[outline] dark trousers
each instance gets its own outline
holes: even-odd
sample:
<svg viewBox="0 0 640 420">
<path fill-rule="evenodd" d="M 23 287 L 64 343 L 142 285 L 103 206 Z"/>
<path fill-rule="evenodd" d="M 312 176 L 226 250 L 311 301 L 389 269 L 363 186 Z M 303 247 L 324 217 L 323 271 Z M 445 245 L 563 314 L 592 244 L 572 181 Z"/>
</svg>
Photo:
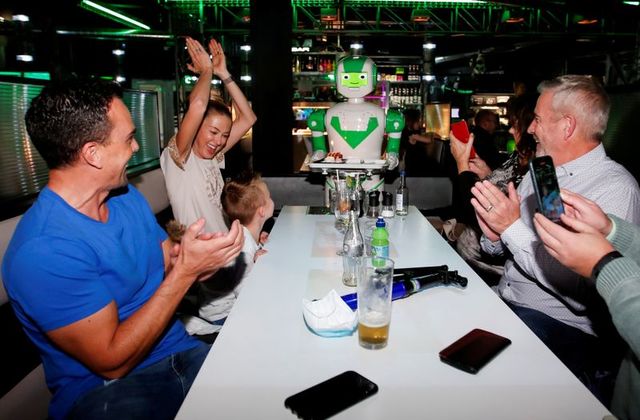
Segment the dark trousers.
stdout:
<svg viewBox="0 0 640 420">
<path fill-rule="evenodd" d="M 150 366 L 130 374 L 121 379 L 106 381 L 104 385 L 90 391 L 77 401 L 69 415 L 69 419 L 173 419 L 180 407 L 198 372 L 210 348 L 207 344 L 200 344 L 196 348 L 171 355 Z"/>
<path fill-rule="evenodd" d="M 607 342 L 597 337 L 570 326 L 543 313 L 535 310 L 514 305 L 507 302 L 508 305 L 518 316 L 572 372 L 605 406 L 609 407 L 616 376 L 621 362 L 621 357 L 618 351 L 614 351 L 615 344 Z"/>
</svg>

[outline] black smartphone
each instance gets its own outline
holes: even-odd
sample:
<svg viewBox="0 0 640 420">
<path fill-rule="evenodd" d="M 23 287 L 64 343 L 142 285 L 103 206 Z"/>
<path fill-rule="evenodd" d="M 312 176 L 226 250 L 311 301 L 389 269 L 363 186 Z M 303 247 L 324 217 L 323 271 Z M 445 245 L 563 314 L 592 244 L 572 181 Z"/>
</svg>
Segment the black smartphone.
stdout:
<svg viewBox="0 0 640 420">
<path fill-rule="evenodd" d="M 542 156 L 532 159 L 529 163 L 530 171 L 537 199 L 538 209 L 545 217 L 557 223 L 560 221 L 560 215 L 564 213 L 564 209 L 560 193 L 560 191 L 552 158 L 549 156 Z"/>
<path fill-rule="evenodd" d="M 475 374 L 507 346 L 511 344 L 511 340 L 501 336 L 482 329 L 475 329 L 470 332 L 453 343 L 439 353 L 440 359 L 444 362 L 469 373 Z"/>
<path fill-rule="evenodd" d="M 305 419 L 325 419 L 359 402 L 376 393 L 379 390 L 376 384 L 354 371 L 347 371 L 289 397 L 285 401 L 285 406 L 300 418 Z"/>
</svg>

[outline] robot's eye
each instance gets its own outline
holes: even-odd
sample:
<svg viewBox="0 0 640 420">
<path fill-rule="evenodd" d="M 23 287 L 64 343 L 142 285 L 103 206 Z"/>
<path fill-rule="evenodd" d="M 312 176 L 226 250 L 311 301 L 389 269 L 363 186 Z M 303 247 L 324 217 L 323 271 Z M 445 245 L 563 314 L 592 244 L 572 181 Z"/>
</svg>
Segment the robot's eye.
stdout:
<svg viewBox="0 0 640 420">
<path fill-rule="evenodd" d="M 343 74 L 342 78 L 344 79 L 342 80 L 349 80 L 350 77 L 349 74 Z"/>
<path fill-rule="evenodd" d="M 363 73 L 359 75 L 360 80 L 366 80 L 367 78 L 366 74 Z"/>
</svg>

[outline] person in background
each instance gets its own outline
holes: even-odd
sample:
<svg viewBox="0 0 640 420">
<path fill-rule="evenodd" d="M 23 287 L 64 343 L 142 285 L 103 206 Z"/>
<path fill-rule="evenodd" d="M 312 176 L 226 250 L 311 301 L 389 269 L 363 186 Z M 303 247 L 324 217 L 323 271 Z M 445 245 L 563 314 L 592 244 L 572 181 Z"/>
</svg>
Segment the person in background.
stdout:
<svg viewBox="0 0 640 420">
<path fill-rule="evenodd" d="M 588 387 L 606 404 L 608 400 L 607 380 L 612 380 L 620 360 L 607 338 L 614 329 L 609 320 L 604 303 L 593 287 L 589 287 L 575 274 L 547 252 L 534 230 L 533 219 L 537 205 L 531 177 L 524 177 L 517 190 L 509 183 L 507 195 L 488 181 L 477 182 L 472 189 L 472 201 L 483 235 L 481 242 L 483 250 L 492 255 L 508 255 L 503 274 L 497 287 L 498 293 L 533 331 L 572 371 Z M 640 223 L 640 192 L 637 182 L 627 170 L 607 157 L 602 142 L 607 123 L 610 106 L 608 95 L 601 84 L 592 77 L 580 75 L 566 75 L 540 84 L 534 119 L 528 130 L 537 141 L 536 156 L 550 155 L 554 162 L 559 185 L 583 195 L 598 204 L 603 210 L 631 223 Z"/>
<path fill-rule="evenodd" d="M 476 114 L 474 118 L 475 125 L 471 128 L 472 135 L 474 133 L 475 147 L 478 156 L 486 163 L 491 170 L 498 168 L 504 161 L 504 157 L 500 155 L 495 142 L 495 134 L 499 126 L 499 122 L 498 115 L 493 111 L 486 109 L 480 109 Z"/>
<path fill-rule="evenodd" d="M 160 162 L 174 216 L 180 224 L 188 225 L 204 216 L 207 231 L 216 232 L 226 232 L 228 228 L 223 216 L 220 196 L 224 183 L 220 170 L 224 161 L 224 153 L 237 143 L 256 121 L 256 117 L 240 88 L 235 82 L 227 69 L 225 55 L 219 43 L 212 39 L 208 45 L 213 59 L 197 40 L 186 38 L 187 49 L 192 63 L 188 65 L 189 69 L 200 76 L 190 95 L 190 104 L 176 135 L 171 140 L 161 155 Z M 219 100 L 210 100 L 210 92 L 212 73 L 220 78 L 231 97 L 236 116 L 233 121 L 228 107 Z"/>
<path fill-rule="evenodd" d="M 408 176 L 428 176 L 439 172 L 438 166 L 440 165 L 438 161 L 432 157 L 434 142 L 438 137 L 435 133 L 431 132 L 427 133 L 423 133 L 423 122 L 421 110 L 412 108 L 404 110 L 405 124 L 401 137 L 400 154 L 401 160 L 404 164 L 404 170 Z"/>
<path fill-rule="evenodd" d="M 239 294 L 245 279 L 252 269 L 257 258 L 267 252 L 262 247 L 260 240 L 262 230 L 266 221 L 272 217 L 274 210 L 274 204 L 267 186 L 258 174 L 246 172 L 225 183 L 221 197 L 223 208 L 229 219 L 238 221 L 242 226 L 244 237 L 244 245 L 243 250 L 245 267 L 243 272 L 239 273 L 239 277 L 225 285 L 214 282 L 201 283 L 198 295 L 199 307 L 199 317 L 217 326 L 221 326 L 230 312 Z"/>
<path fill-rule="evenodd" d="M 459 178 L 458 187 L 458 193 L 464 198 L 460 200 L 463 204 L 464 216 L 460 221 L 472 226 L 478 226 L 474 209 L 470 201 L 472 197 L 470 191 L 475 182 L 485 179 L 490 181 L 504 192 L 506 192 L 508 183 L 512 181 L 517 188 L 528 169 L 528 162 L 535 154 L 536 145 L 533 136 L 526 131 L 534 119 L 534 112 L 537 96 L 526 95 L 511 98 L 507 104 L 507 112 L 510 127 L 509 132 L 514 138 L 516 145 L 516 149 L 501 166 L 494 170 L 479 156 L 470 159 L 470 154 L 475 142 L 475 135 L 471 134 L 469 141 L 465 143 L 461 142 L 451 132 L 450 136 L 451 146 L 451 153 L 456 163 Z"/>
<path fill-rule="evenodd" d="M 540 238 L 549 254 L 582 277 L 581 281 L 591 284 L 595 283 L 596 289 L 605 301 L 617 330 L 630 348 L 620 366 L 617 377 L 611 406 L 613 414 L 620 419 L 640 419 L 640 329 L 638 321 L 640 314 L 640 227 L 611 214 L 607 216 L 596 203 L 577 194 L 562 189 L 561 194 L 566 211 L 561 217 L 563 225 L 554 223 L 539 213 L 534 216 L 534 224 Z"/>
<path fill-rule="evenodd" d="M 537 96 L 531 95 L 526 95 L 512 98 L 507 102 L 507 113 L 509 120 L 509 133 L 514 137 L 516 148 L 502 165 L 493 171 L 480 157 L 470 158 L 470 153 L 474 143 L 473 133 L 466 144 L 460 141 L 451 132 L 450 136 L 451 153 L 455 160 L 458 169 L 457 192 L 460 198 L 455 201 L 460 204 L 456 210 L 457 222 L 463 223 L 467 226 L 462 230 L 456 242 L 456 248 L 463 258 L 482 271 L 488 281 L 492 282 L 494 276 L 502 275 L 504 262 L 503 258 L 494 259 L 482 253 L 479 241 L 481 233 L 471 201 L 472 196 L 471 189 L 477 181 L 485 179 L 495 185 L 503 192 L 507 192 L 507 185 L 511 182 L 517 187 L 527 172 L 529 160 L 535 155 L 536 144 L 534 138 L 527 130 L 535 116 L 534 112 Z"/>
<path fill-rule="evenodd" d="M 52 398 L 48 413 L 52 419 L 73 418 L 109 419 L 116 418 L 174 418 L 210 347 L 189 337 L 174 313 L 183 296 L 193 283 L 232 261 L 242 249 L 243 237 L 240 225 L 236 221 L 227 234 L 203 232 L 204 220 L 198 220 L 189 227 L 180 244 L 172 243 L 158 224 L 145 199 L 126 179 L 127 162 L 138 149 L 131 115 L 122 100 L 119 85 L 102 82 L 71 81 L 47 86 L 32 102 L 26 114 L 26 126 L 31 140 L 49 168 L 49 180 L 30 209 L 23 215 L 8 246 L 2 266 L 3 281 L 12 306 L 26 333 L 39 349 Z"/>
</svg>

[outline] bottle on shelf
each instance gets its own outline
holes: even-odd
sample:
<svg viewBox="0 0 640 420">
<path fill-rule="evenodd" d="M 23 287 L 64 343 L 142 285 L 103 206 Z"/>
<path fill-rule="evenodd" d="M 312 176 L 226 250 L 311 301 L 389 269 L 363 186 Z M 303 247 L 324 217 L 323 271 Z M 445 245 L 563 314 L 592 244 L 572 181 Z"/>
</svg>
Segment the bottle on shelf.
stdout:
<svg viewBox="0 0 640 420">
<path fill-rule="evenodd" d="M 359 228 L 357 213 L 354 209 L 356 203 L 352 203 L 352 209 L 349 213 L 349 224 L 345 233 L 343 243 L 343 274 L 342 281 L 347 286 L 356 286 L 363 266 L 364 248 L 364 244 L 363 237 Z"/>
<path fill-rule="evenodd" d="M 409 198 L 409 193 L 407 185 L 406 187 L 405 171 L 400 171 L 400 184 L 396 192 L 396 215 L 401 216 L 405 216 L 408 214 Z"/>
<path fill-rule="evenodd" d="M 375 266 L 376 257 L 389 258 L 389 235 L 386 226 L 385 220 L 381 217 L 379 217 L 376 222 L 376 226 L 372 233 L 371 248 L 373 259 L 373 263 Z"/>
</svg>

